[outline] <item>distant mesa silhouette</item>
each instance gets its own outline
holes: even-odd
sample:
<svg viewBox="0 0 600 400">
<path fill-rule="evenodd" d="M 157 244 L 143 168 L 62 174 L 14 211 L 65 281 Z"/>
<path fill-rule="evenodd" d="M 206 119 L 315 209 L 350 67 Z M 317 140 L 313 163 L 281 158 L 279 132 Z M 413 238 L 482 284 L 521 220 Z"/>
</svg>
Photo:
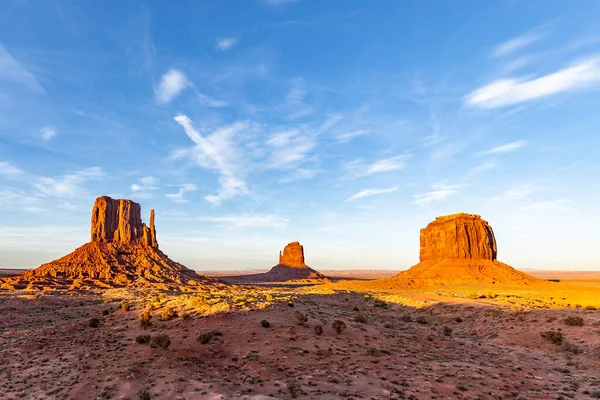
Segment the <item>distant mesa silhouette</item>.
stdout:
<svg viewBox="0 0 600 400">
<path fill-rule="evenodd" d="M 519 271 L 497 260 L 497 246 L 495 237 L 491 226 L 478 215 L 462 213 L 438 217 L 425 228 L 420 230 L 420 262 L 406 271 L 400 273 L 391 279 L 409 286 L 424 286 L 474 284 L 494 284 L 531 285 L 544 281 Z"/>
<path fill-rule="evenodd" d="M 197 285 L 203 283 L 217 283 L 216 279 L 203 276 L 172 260 L 159 249 L 154 222 L 156 213 L 151 209 L 149 226 L 142 222 L 140 204 L 124 199 L 113 199 L 107 196 L 100 196 L 94 203 L 91 221 L 91 240 L 66 256 L 42 265 L 36 269 L 14 278 L 5 280 L 1 287 L 5 289 L 40 288 L 47 286 L 65 285 L 69 288 L 99 287 L 156 286 L 167 288 L 174 288 L 180 285 Z"/>
<path fill-rule="evenodd" d="M 279 263 L 266 273 L 243 275 L 221 277 L 225 282 L 232 283 L 299 283 L 324 282 L 330 280 L 322 274 L 306 265 L 304 257 L 304 248 L 299 242 L 295 241 L 288 244 L 279 255 Z"/>
</svg>

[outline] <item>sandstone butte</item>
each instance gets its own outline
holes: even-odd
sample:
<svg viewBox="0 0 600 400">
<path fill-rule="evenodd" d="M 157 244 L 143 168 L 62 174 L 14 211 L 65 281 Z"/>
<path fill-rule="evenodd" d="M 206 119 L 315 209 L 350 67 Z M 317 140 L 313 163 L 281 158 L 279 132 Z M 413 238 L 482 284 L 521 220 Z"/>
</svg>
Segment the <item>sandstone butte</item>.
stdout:
<svg viewBox="0 0 600 400">
<path fill-rule="evenodd" d="M 438 217 L 424 228 L 420 230 L 420 262 L 406 271 L 400 273 L 391 279 L 398 281 L 408 286 L 420 287 L 420 286 L 497 284 L 502 285 L 532 285 L 545 282 L 519 271 L 504 263 L 497 261 L 497 243 L 491 226 L 478 215 L 462 213 Z"/>
<path fill-rule="evenodd" d="M 279 263 L 266 273 L 222 277 L 222 279 L 229 283 L 290 282 L 325 282 L 330 280 L 322 274 L 306 265 L 304 255 L 304 248 L 298 241 L 292 242 L 285 246 L 284 250 L 279 252 Z"/>
<path fill-rule="evenodd" d="M 48 286 L 66 286 L 70 288 L 80 288 L 88 286 L 110 287 L 139 286 L 160 286 L 166 288 L 175 288 L 181 285 L 197 285 L 201 283 L 216 283 L 215 279 L 202 276 L 172 260 L 159 249 L 154 222 L 155 218 L 154 210 L 150 211 L 149 226 L 142 222 L 140 204 L 124 199 L 113 199 L 107 196 L 103 196 L 96 199 L 93 207 L 91 221 L 91 240 L 68 255 L 43 265 L 18 277 L 5 279 L 1 287 L 6 289 L 37 288 Z"/>
</svg>

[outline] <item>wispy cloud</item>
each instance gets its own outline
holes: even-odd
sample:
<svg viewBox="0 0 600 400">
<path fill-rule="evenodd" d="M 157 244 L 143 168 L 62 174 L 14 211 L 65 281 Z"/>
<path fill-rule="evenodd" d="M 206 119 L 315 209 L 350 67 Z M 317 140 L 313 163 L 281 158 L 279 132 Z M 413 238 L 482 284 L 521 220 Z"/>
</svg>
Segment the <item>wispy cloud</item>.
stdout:
<svg viewBox="0 0 600 400">
<path fill-rule="evenodd" d="M 559 71 L 537 78 L 529 80 L 519 79 L 508 79 L 495 81 L 472 92 L 465 98 L 465 105 L 482 108 L 497 108 L 534 100 L 560 93 L 589 87 L 600 83 L 600 57 L 594 57 L 576 63 Z"/>
<path fill-rule="evenodd" d="M 371 133 L 371 131 L 367 130 L 353 130 L 353 131 L 342 133 L 337 135 L 336 138 L 339 142 L 346 142 L 351 140 L 357 137 L 363 136 Z"/>
<path fill-rule="evenodd" d="M 135 183 L 130 186 L 132 192 L 132 197 L 148 199 L 153 197 L 152 191 L 154 191 L 159 188 L 157 186 L 158 180 L 152 176 L 147 176 L 139 179 L 139 183 Z"/>
<path fill-rule="evenodd" d="M 186 87 L 190 86 L 190 82 L 184 73 L 176 69 L 171 69 L 162 76 L 158 86 L 155 90 L 155 98 L 160 103 L 169 103 L 183 91 Z"/>
<path fill-rule="evenodd" d="M 56 136 L 57 131 L 53 128 L 48 126 L 44 127 L 40 130 L 41 137 L 44 141 L 48 141 L 55 136 Z"/>
<path fill-rule="evenodd" d="M 269 5 L 270 6 L 280 6 L 294 3 L 299 0 L 263 0 L 265 4 Z"/>
<path fill-rule="evenodd" d="M 287 219 L 271 214 L 265 215 L 249 215 L 225 217 L 202 217 L 201 220 L 206 221 L 229 225 L 240 228 L 251 227 L 270 227 L 278 229 L 283 229 L 287 227 L 288 219 Z"/>
<path fill-rule="evenodd" d="M 192 192 L 198 190 L 197 186 L 195 184 L 191 184 L 187 183 L 189 184 L 183 184 L 179 186 L 179 189 L 177 193 L 169 194 L 166 195 L 168 198 L 177 203 L 184 203 L 188 202 L 188 200 L 184 198 L 185 193 Z"/>
<path fill-rule="evenodd" d="M 219 173 L 219 192 L 215 195 L 209 195 L 204 198 L 214 204 L 218 205 L 224 200 L 248 193 L 247 185 L 242 178 L 238 164 L 240 156 L 231 142 L 231 137 L 235 134 L 247 128 L 248 123 L 238 123 L 217 130 L 210 135 L 205 137 L 195 130 L 190 119 L 186 115 L 178 114 L 174 119 L 184 130 L 187 136 L 194 142 L 195 146 L 189 151 L 179 152 L 175 154 L 175 158 L 182 157 L 188 157 L 201 167 L 214 170 Z"/>
<path fill-rule="evenodd" d="M 104 178 L 105 174 L 101 167 L 90 167 L 70 174 L 66 174 L 58 177 L 40 177 L 33 186 L 40 194 L 45 196 L 66 197 L 76 197 L 81 195 L 84 193 L 83 184 L 88 181 L 97 180 Z"/>
<path fill-rule="evenodd" d="M 530 204 L 521 208 L 522 210 L 531 211 L 547 211 L 559 208 L 564 208 L 564 204 L 570 203 L 573 200 L 569 199 L 556 199 L 558 200 L 553 200 L 541 201 Z"/>
<path fill-rule="evenodd" d="M 501 194 L 498 200 L 505 201 L 515 201 L 524 199 L 528 197 L 532 194 L 536 192 L 536 190 L 534 186 L 527 184 L 521 185 L 509 188 Z"/>
<path fill-rule="evenodd" d="M 223 100 L 219 100 L 207 95 L 200 93 L 198 96 L 200 103 L 204 106 L 214 108 L 219 108 L 226 107 L 228 106 L 228 102 Z"/>
<path fill-rule="evenodd" d="M 45 93 L 44 89 L 33 74 L 32 74 L 15 59 L 5 48 L 1 43 L 0 46 L 0 80 L 7 80 L 22 85 L 35 92 L 41 93 Z"/>
<path fill-rule="evenodd" d="M 415 203 L 419 205 L 424 205 L 428 204 L 432 202 L 439 201 L 443 200 L 457 193 L 457 189 L 461 186 L 457 185 L 434 185 L 432 191 L 426 193 L 414 195 Z"/>
<path fill-rule="evenodd" d="M 230 49 L 237 44 L 238 40 L 237 38 L 224 38 L 219 40 L 218 40 L 216 44 L 217 49 L 224 51 Z"/>
<path fill-rule="evenodd" d="M 0 176 L 1 176 L 9 178 L 14 178 L 19 176 L 23 174 L 23 171 L 12 164 L 13 163 L 7 162 L 1 162 L 0 160 Z"/>
<path fill-rule="evenodd" d="M 354 178 L 362 177 L 374 174 L 382 173 L 400 170 L 406 168 L 406 162 L 409 157 L 408 155 L 401 155 L 378 160 L 371 164 L 365 164 L 359 160 L 355 160 L 346 164 L 345 168 L 348 172 L 349 177 Z"/>
<path fill-rule="evenodd" d="M 519 149 L 523 147 L 527 144 L 525 141 L 516 141 L 501 145 L 500 145 L 491 149 L 480 152 L 474 154 L 478 156 L 485 155 L 498 154 L 511 152 Z"/>
<path fill-rule="evenodd" d="M 494 49 L 493 54 L 495 57 L 506 56 L 518 51 L 524 48 L 532 45 L 545 37 L 545 33 L 539 31 L 537 32 L 529 32 L 519 36 L 510 39 L 500 44 Z"/>
<path fill-rule="evenodd" d="M 271 147 L 272 151 L 268 163 L 269 168 L 291 168 L 304 161 L 308 154 L 316 146 L 314 139 L 306 135 L 302 135 L 300 131 L 296 129 L 292 129 L 287 131 L 276 133 L 272 135 L 266 144 Z"/>
<path fill-rule="evenodd" d="M 347 202 L 354 201 L 362 198 L 374 196 L 391 193 L 396 191 L 398 187 L 390 187 L 392 188 L 382 189 L 366 189 L 359 192 L 351 196 L 345 200 Z"/>
<path fill-rule="evenodd" d="M 288 118 L 292 119 L 296 119 L 308 116 L 313 112 L 312 107 L 304 103 L 304 99 L 307 93 L 305 81 L 301 78 L 296 78 L 292 80 L 292 86 L 286 97 L 285 107 L 288 114 Z"/>
</svg>

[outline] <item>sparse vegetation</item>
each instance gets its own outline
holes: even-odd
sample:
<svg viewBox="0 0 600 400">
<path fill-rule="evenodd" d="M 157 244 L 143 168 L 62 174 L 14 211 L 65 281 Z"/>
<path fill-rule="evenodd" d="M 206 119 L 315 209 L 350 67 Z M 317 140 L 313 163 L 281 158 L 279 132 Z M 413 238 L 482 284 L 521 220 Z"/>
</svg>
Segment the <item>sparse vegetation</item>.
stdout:
<svg viewBox="0 0 600 400">
<path fill-rule="evenodd" d="M 88 326 L 94 328 L 100 327 L 99 326 L 100 324 L 100 320 L 97 318 L 92 318 L 88 320 Z"/>
<path fill-rule="evenodd" d="M 405 314 L 400 317 L 400 318 L 402 322 L 412 322 L 413 320 L 411 316 L 407 314 Z"/>
<path fill-rule="evenodd" d="M 366 351 L 366 353 L 367 355 L 375 357 L 379 357 L 381 354 L 379 350 L 377 348 L 373 347 L 369 347 Z"/>
<path fill-rule="evenodd" d="M 149 345 L 154 348 L 161 348 L 165 349 L 169 347 L 171 343 L 170 337 L 166 334 L 161 334 L 153 336 L 152 335 Z"/>
<path fill-rule="evenodd" d="M 270 322 L 267 320 L 264 319 L 260 321 L 261 326 L 265 328 L 271 327 L 270 326 Z"/>
<path fill-rule="evenodd" d="M 359 323 L 367 324 L 368 322 L 368 320 L 366 316 L 360 313 L 357 313 L 354 318 L 355 321 Z"/>
<path fill-rule="evenodd" d="M 151 398 L 151 396 L 148 388 L 146 387 L 142 388 L 141 388 L 138 393 L 138 399 L 141 400 L 150 400 Z"/>
<path fill-rule="evenodd" d="M 575 316 L 568 316 L 564 321 L 565 324 L 569 326 L 582 326 L 584 325 L 584 321 L 583 318 Z"/>
<path fill-rule="evenodd" d="M 168 321 L 177 318 L 177 312 L 176 312 L 170 307 L 165 307 L 162 312 L 161 315 L 161 319 L 164 321 Z"/>
<path fill-rule="evenodd" d="M 453 329 L 452 328 L 448 326 L 444 326 L 442 329 L 443 334 L 446 336 L 451 336 L 453 331 Z"/>
<path fill-rule="evenodd" d="M 294 307 L 294 303 L 291 301 L 289 301 L 288 304 L 289 307 Z"/>
<path fill-rule="evenodd" d="M 332 327 L 335 331 L 338 335 L 339 334 L 345 329 L 346 329 L 346 325 L 343 321 L 339 320 L 334 320 L 332 323 Z"/>
<path fill-rule="evenodd" d="M 316 335 L 321 335 L 323 333 L 323 329 L 322 325 L 315 325 L 314 328 L 313 328 Z"/>
<path fill-rule="evenodd" d="M 121 303 L 121 310 L 125 312 L 126 312 L 130 310 L 130 306 L 128 302 L 125 300 L 124 299 Z"/>
<path fill-rule="evenodd" d="M 545 331 L 547 332 L 542 332 L 540 335 L 546 340 L 551 343 L 556 345 L 560 345 L 563 343 L 564 337 L 563 333 L 558 331 Z"/>
<path fill-rule="evenodd" d="M 374 307 L 388 308 L 388 304 L 385 302 L 381 300 L 377 300 L 377 298 L 374 302 Z"/>
<path fill-rule="evenodd" d="M 572 354 L 579 354 L 581 353 L 581 349 L 576 345 L 567 341 L 563 341 L 561 345 L 561 350 Z"/>
<path fill-rule="evenodd" d="M 216 330 L 212 330 L 208 331 L 201 332 L 197 339 L 200 343 L 204 344 L 208 344 L 213 338 L 217 336 L 221 336 L 222 334 L 220 331 Z"/>
<path fill-rule="evenodd" d="M 287 381 L 287 388 L 288 392 L 292 398 L 297 398 L 301 393 L 301 385 L 296 379 L 292 378 Z"/>
<path fill-rule="evenodd" d="M 425 317 L 421 316 L 418 316 L 416 319 L 416 321 L 418 324 L 425 325 L 428 323 Z"/>
<path fill-rule="evenodd" d="M 138 335 L 135 339 L 136 343 L 141 344 L 147 344 L 150 342 L 151 338 L 151 336 L 149 335 Z"/>
<path fill-rule="evenodd" d="M 140 321 L 140 325 L 144 330 L 148 328 L 153 325 L 152 324 L 151 319 L 152 317 L 149 311 L 145 311 L 141 313 L 140 313 L 138 317 Z"/>
<path fill-rule="evenodd" d="M 295 311 L 294 315 L 299 325 L 303 325 L 308 321 L 308 317 L 304 314 L 299 311 Z"/>
</svg>

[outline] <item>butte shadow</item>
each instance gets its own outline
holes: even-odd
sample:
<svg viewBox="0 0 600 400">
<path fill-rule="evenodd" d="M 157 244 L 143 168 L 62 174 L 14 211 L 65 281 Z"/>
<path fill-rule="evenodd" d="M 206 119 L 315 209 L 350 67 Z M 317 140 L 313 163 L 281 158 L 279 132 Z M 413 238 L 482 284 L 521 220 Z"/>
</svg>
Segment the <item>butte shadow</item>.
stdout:
<svg viewBox="0 0 600 400">
<path fill-rule="evenodd" d="M 181 289 L 188 286 L 192 288 L 204 284 L 212 284 L 220 281 L 199 274 L 172 260 L 159 249 L 154 222 L 155 212 L 151 209 L 149 226 L 142 222 L 140 204 L 124 199 L 113 199 L 107 196 L 96 198 L 92 211 L 91 226 L 91 240 L 66 256 L 42 265 L 36 269 L 15 277 L 0 280 L 0 289 L 51 289 L 55 288 L 76 289 L 91 287 L 109 288 L 114 287 L 154 287 L 168 289 Z"/>
<path fill-rule="evenodd" d="M 306 265 L 304 257 L 304 248 L 298 241 L 289 243 L 279 255 L 279 263 L 272 268 L 268 272 L 256 274 L 225 276 L 218 277 L 225 282 L 232 284 L 252 284 L 256 283 L 269 284 L 292 284 L 296 285 L 307 284 L 317 284 L 330 281 L 327 277 Z"/>
</svg>

